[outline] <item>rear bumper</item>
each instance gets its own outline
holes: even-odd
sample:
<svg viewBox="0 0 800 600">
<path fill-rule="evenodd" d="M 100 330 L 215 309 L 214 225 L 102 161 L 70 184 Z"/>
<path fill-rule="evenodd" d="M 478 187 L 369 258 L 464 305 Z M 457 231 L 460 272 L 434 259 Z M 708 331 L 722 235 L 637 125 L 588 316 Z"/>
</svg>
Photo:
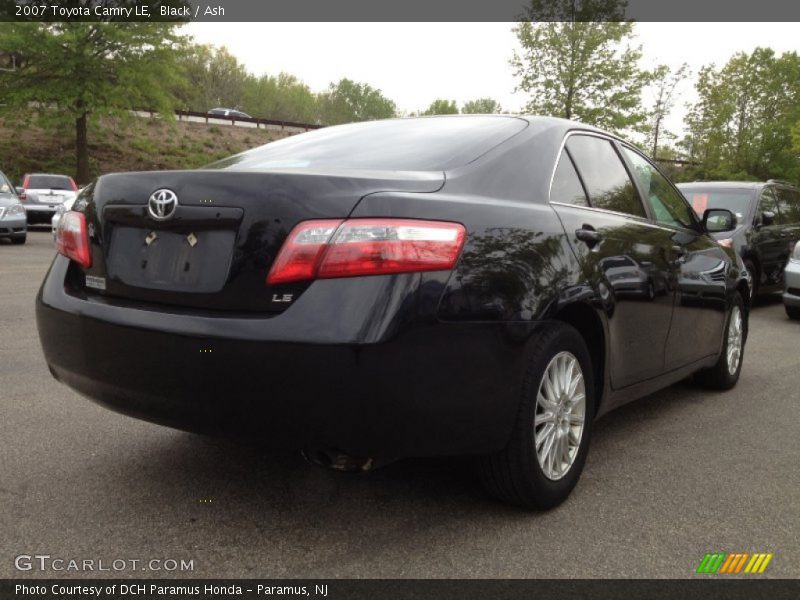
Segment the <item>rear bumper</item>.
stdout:
<svg viewBox="0 0 800 600">
<path fill-rule="evenodd" d="M 78 298 L 65 292 L 63 283 L 68 261 L 57 256 L 37 298 L 37 325 L 47 364 L 58 379 L 85 396 L 118 412 L 180 429 L 252 439 L 285 448 L 328 447 L 359 457 L 389 460 L 404 457 L 494 452 L 505 446 L 516 414 L 527 346 L 536 327 L 490 323 L 442 323 L 432 319 L 416 319 L 400 327 L 383 328 L 377 339 L 361 343 L 332 324 L 327 332 L 297 327 L 296 305 L 274 318 L 223 318 L 150 311 L 108 304 L 108 300 Z M 306 293 L 338 295 L 333 279 Z"/>
<path fill-rule="evenodd" d="M 57 209 L 53 207 L 41 205 L 28 204 L 24 204 L 28 223 L 34 224 L 34 223 L 38 224 L 45 223 L 50 224 L 53 216 L 57 213 Z"/>
<path fill-rule="evenodd" d="M 786 306 L 796 306 L 800 307 L 800 262 L 790 260 L 787 264 L 784 273 L 784 288 L 783 301 Z"/>
</svg>

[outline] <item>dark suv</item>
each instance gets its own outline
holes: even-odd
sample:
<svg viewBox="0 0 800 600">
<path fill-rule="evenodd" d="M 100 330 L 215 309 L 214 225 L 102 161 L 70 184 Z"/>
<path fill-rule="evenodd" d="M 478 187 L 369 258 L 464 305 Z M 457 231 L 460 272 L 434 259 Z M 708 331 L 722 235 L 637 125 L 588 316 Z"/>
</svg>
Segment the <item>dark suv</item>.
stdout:
<svg viewBox="0 0 800 600">
<path fill-rule="evenodd" d="M 744 182 L 698 182 L 679 184 L 679 188 L 699 215 L 709 208 L 727 208 L 737 215 L 738 226 L 735 231 L 713 234 L 722 245 L 734 248 L 742 258 L 753 279 L 753 294 L 782 291 L 784 275 L 784 268 L 795 245 L 800 239 L 800 189 L 785 182 L 770 180 L 764 183 Z"/>
</svg>

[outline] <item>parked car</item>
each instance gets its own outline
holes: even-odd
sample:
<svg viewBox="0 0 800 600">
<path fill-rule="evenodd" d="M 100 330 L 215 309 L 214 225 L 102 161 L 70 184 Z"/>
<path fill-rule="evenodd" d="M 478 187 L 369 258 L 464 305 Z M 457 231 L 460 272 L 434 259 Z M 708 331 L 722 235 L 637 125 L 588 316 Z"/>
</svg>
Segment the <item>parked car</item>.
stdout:
<svg viewBox="0 0 800 600">
<path fill-rule="evenodd" d="M 233 109 L 227 108 L 215 108 L 208 111 L 208 115 L 211 116 L 231 118 L 231 117 L 238 118 L 253 118 L 249 115 L 241 111 Z"/>
<path fill-rule="evenodd" d="M 16 244 L 24 244 L 26 240 L 27 228 L 27 221 L 25 210 L 18 197 L 14 188 L 4 173 L 0 172 L 0 237 L 7 238 Z"/>
<path fill-rule="evenodd" d="M 780 291 L 784 286 L 784 269 L 793 248 L 800 239 L 800 189 L 787 183 L 771 180 L 764 183 L 734 182 L 701 182 L 679 184 L 678 188 L 683 192 L 698 214 L 702 214 L 707 208 L 726 208 L 736 213 L 739 225 L 734 232 L 715 233 L 714 237 L 722 244 L 735 250 L 742 258 L 754 281 L 753 290 L 754 295 Z"/>
<path fill-rule="evenodd" d="M 107 174 L 89 185 L 58 228 L 58 253 L 37 297 L 37 324 L 46 361 L 55 378 L 99 403 L 122 413 L 186 430 L 259 439 L 270 444 L 301 449 L 313 461 L 335 468 L 364 470 L 401 457 L 477 454 L 484 484 L 497 497 L 530 508 L 548 508 L 566 499 L 584 467 L 595 417 L 694 374 L 701 383 L 717 389 L 731 389 L 739 379 L 747 330 L 749 281 L 741 259 L 708 234 L 735 228 L 735 217 L 728 209 L 710 209 L 699 220 L 683 196 L 639 150 L 613 135 L 566 120 L 493 115 L 398 119 L 331 127 L 281 140 L 219 161 L 202 170 Z M 625 256 L 672 285 L 651 300 L 617 293 L 604 272 L 604 259 Z M 712 271 L 722 274 L 686 301 L 683 280 Z"/>
<path fill-rule="evenodd" d="M 785 287 L 783 297 L 783 301 L 787 315 L 790 319 L 800 320 L 800 241 L 794 247 L 786 266 L 784 279 Z"/>
<path fill-rule="evenodd" d="M 36 174 L 26 174 L 23 179 L 22 186 L 18 189 L 19 197 L 24 205 L 29 224 L 50 223 L 58 207 L 68 200 L 74 200 L 77 193 L 77 185 L 71 177 L 63 175 L 34 173 Z"/>
<path fill-rule="evenodd" d="M 52 234 L 55 241 L 56 238 L 56 232 L 62 215 L 66 212 L 71 210 L 75 202 L 77 195 L 72 198 L 65 201 L 61 205 L 56 207 L 56 211 L 51 220 L 51 226 Z M 77 194 L 79 194 L 81 190 L 78 190 Z"/>
</svg>

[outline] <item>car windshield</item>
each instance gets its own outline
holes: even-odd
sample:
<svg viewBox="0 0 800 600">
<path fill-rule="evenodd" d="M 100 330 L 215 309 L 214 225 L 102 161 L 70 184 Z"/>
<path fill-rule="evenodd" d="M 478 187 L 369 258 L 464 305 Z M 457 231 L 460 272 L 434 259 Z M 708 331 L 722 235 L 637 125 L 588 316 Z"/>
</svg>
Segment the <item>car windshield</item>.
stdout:
<svg viewBox="0 0 800 600">
<path fill-rule="evenodd" d="M 0 171 L 0 195 L 14 195 L 14 190 L 10 183 L 3 173 Z"/>
<path fill-rule="evenodd" d="M 251 170 L 297 168 L 334 168 L 375 170 L 442 171 L 467 164 L 526 127 L 528 122 L 517 117 L 439 117 L 378 121 L 329 127 L 283 139 L 217 162 L 207 167 L 216 169 Z"/>
<path fill-rule="evenodd" d="M 72 180 L 68 176 L 54 175 L 30 175 L 27 185 L 27 189 L 42 189 L 65 190 L 73 190 Z"/>
<path fill-rule="evenodd" d="M 701 217 L 705 210 L 713 208 L 722 208 L 732 211 L 740 220 L 748 214 L 755 192 L 751 189 L 734 189 L 712 188 L 693 187 L 680 189 L 689 202 L 697 215 Z"/>
</svg>

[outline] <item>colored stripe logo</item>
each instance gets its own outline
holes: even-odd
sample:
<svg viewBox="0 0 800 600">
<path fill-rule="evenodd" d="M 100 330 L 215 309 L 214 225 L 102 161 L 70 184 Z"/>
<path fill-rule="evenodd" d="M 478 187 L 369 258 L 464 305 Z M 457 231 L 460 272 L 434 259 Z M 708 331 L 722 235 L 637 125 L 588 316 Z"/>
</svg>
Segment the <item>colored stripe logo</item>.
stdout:
<svg viewBox="0 0 800 600">
<path fill-rule="evenodd" d="M 767 566 L 773 557 L 773 553 L 733 553 L 716 552 L 712 553 L 706 553 L 700 564 L 696 570 L 696 573 L 707 574 L 759 574 L 764 573 Z"/>
</svg>

